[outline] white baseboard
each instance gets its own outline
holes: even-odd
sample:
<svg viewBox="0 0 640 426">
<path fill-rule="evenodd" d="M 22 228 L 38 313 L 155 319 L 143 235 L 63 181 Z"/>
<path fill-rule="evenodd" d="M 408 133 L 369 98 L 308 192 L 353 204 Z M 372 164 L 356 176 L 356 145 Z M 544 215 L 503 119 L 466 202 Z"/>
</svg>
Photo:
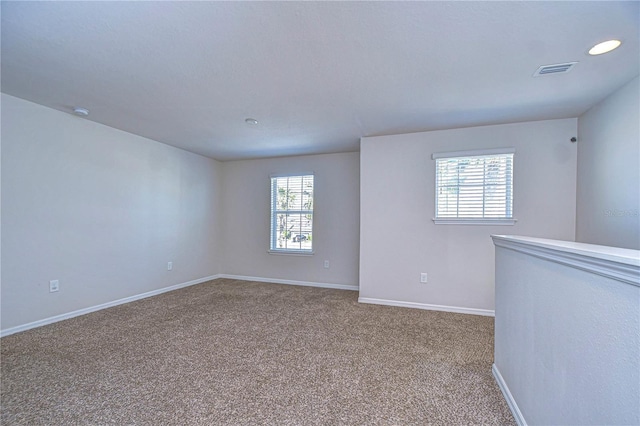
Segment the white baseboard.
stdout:
<svg viewBox="0 0 640 426">
<path fill-rule="evenodd" d="M 428 310 L 442 311 L 447 312 L 468 314 L 486 316 L 495 316 L 495 311 L 482 309 L 458 307 L 441 305 L 437 305 L 393 300 L 359 297 L 357 302 L 362 303 L 382 305 L 413 308 Z"/>
<path fill-rule="evenodd" d="M 523 416 L 506 383 L 500 373 L 495 363 L 492 366 L 492 372 L 497 383 L 513 415 L 516 422 L 519 426 L 528 426 Z"/>
<path fill-rule="evenodd" d="M 39 327 L 60 321 L 108 308 L 115 306 L 150 297 L 171 291 L 209 281 L 219 278 L 219 274 L 210 276 L 182 283 L 159 289 L 101 304 L 58 315 L 29 323 L 5 329 L 0 331 L 0 337 L 6 336 L 23 331 Z"/>
<path fill-rule="evenodd" d="M 329 283 L 312 282 L 291 280 L 267 278 L 224 274 L 220 274 L 218 278 L 236 279 L 236 280 L 260 282 L 282 284 L 326 288 L 357 291 L 359 290 L 359 286 L 357 285 L 337 284 Z"/>
</svg>

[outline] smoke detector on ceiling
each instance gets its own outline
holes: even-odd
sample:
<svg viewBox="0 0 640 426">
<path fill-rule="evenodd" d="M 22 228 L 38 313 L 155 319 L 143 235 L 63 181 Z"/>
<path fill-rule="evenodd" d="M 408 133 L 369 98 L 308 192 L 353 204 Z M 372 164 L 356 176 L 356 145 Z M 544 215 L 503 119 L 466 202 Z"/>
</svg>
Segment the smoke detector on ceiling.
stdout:
<svg viewBox="0 0 640 426">
<path fill-rule="evenodd" d="M 546 65 L 539 67 L 537 71 L 533 75 L 533 77 L 544 76 L 544 75 L 564 73 L 568 73 L 578 62 L 568 62 L 566 63 L 556 64 L 550 65 Z"/>
<path fill-rule="evenodd" d="M 73 112 L 74 112 L 75 115 L 82 116 L 88 116 L 89 114 L 89 113 L 88 109 L 80 107 L 76 107 Z"/>
</svg>

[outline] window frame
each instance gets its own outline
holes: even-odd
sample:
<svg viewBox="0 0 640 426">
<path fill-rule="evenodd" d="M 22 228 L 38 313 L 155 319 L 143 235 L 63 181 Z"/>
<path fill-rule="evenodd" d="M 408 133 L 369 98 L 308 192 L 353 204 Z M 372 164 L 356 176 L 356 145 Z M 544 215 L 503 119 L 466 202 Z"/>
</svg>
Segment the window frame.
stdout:
<svg viewBox="0 0 640 426">
<path fill-rule="evenodd" d="M 509 155 L 513 155 L 511 166 L 511 181 L 510 192 L 511 204 L 511 217 L 497 218 L 477 217 L 479 218 L 461 217 L 438 217 L 438 179 L 437 175 L 438 171 L 437 164 L 437 160 L 434 164 L 434 187 L 435 191 L 434 198 L 434 203 L 435 217 L 432 218 L 434 224 L 441 225 L 499 225 L 504 226 L 515 225 L 517 221 L 514 215 L 515 209 L 514 189 L 515 183 L 514 169 L 515 163 L 515 148 L 504 148 L 464 151 L 444 152 L 432 154 L 432 160 L 444 159 L 492 156 Z"/>
<path fill-rule="evenodd" d="M 268 254 L 302 256 L 311 256 L 315 254 L 313 239 L 315 224 L 315 183 L 316 181 L 314 172 L 303 172 L 299 173 L 272 174 L 269 176 L 270 190 L 269 247 Z M 312 216 L 310 233 L 312 236 L 311 245 L 311 249 L 278 248 L 276 245 L 277 225 L 277 217 L 278 213 L 287 212 L 291 211 L 295 214 L 309 214 Z M 301 178 L 311 176 L 313 179 L 313 202 L 311 210 L 306 209 L 297 210 L 279 210 L 276 208 L 277 202 L 277 188 L 274 192 L 274 185 L 278 185 L 274 179 L 283 178 Z"/>
</svg>

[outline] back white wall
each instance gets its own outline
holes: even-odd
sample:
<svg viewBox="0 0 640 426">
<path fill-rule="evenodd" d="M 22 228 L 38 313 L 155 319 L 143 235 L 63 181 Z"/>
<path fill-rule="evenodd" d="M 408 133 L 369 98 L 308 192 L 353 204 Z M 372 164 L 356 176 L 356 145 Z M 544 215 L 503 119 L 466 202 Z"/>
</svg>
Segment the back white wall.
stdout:
<svg viewBox="0 0 640 426">
<path fill-rule="evenodd" d="M 2 94 L 2 159 L 1 326 L 2 330 L 216 274 L 220 268 L 219 241 L 219 198 L 221 190 L 221 167 L 217 161 L 7 95 Z M 49 280 L 59 279 L 60 292 L 49 293 Z M 167 271 L 168 261 L 173 261 L 173 271 Z"/>
<path fill-rule="evenodd" d="M 223 167 L 224 174 L 223 197 L 224 248 L 223 253 L 223 273 L 230 275 L 353 286 L 358 286 L 359 202 L 359 153 L 341 153 L 334 154 L 224 162 Z M 314 256 L 303 256 L 272 254 L 268 253 L 270 237 L 270 174 L 302 174 L 314 172 L 314 225 L 313 234 Z M 322 267 L 325 260 L 329 261 L 329 269 Z"/>
<path fill-rule="evenodd" d="M 380 302 L 411 302 L 423 307 L 438 305 L 463 309 L 469 312 L 491 314 L 494 309 L 494 250 L 490 234 L 511 234 L 569 240 L 575 238 L 576 145 L 569 141 L 577 132 L 577 119 L 554 120 L 365 138 L 361 139 L 360 299 L 376 299 Z M 432 220 L 435 214 L 435 161 L 431 159 L 431 153 L 515 146 L 514 173 L 514 215 L 518 222 L 513 226 L 435 225 Z M 428 272 L 428 284 L 420 284 L 420 272 Z"/>
<path fill-rule="evenodd" d="M 640 249 L 640 77 L 637 77 L 578 118 L 578 135 L 577 227 L 576 236 L 578 241 L 595 244 L 635 249 Z"/>
</svg>

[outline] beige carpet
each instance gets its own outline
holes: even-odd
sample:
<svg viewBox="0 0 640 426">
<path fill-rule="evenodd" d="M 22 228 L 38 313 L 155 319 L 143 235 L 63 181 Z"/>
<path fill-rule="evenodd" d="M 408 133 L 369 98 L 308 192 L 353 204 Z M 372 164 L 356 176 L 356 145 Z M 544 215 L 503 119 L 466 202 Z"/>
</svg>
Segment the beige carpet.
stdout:
<svg viewBox="0 0 640 426">
<path fill-rule="evenodd" d="M 358 304 L 356 292 L 221 279 L 1 338 L 1 424 L 50 425 L 123 424 L 168 425 L 196 424 L 203 425 L 302 425 L 515 424 L 492 375 L 493 343 L 493 318 L 362 304 Z"/>
</svg>

